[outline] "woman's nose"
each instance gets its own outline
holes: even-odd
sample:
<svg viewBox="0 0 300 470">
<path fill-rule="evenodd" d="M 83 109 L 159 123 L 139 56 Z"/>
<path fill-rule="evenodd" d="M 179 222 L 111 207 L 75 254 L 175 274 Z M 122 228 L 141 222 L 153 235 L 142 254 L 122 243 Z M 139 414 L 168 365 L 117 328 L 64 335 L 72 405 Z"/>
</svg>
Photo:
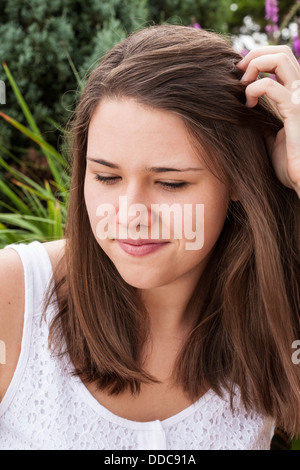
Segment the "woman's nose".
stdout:
<svg viewBox="0 0 300 470">
<path fill-rule="evenodd" d="M 146 190 L 139 186 L 127 191 L 119 196 L 119 200 L 117 212 L 117 223 L 126 230 L 130 229 L 132 232 L 136 232 L 136 228 L 139 227 L 139 238 L 148 238 L 148 231 L 151 226 L 151 209 Z M 128 238 L 131 238 L 129 233 Z"/>
</svg>

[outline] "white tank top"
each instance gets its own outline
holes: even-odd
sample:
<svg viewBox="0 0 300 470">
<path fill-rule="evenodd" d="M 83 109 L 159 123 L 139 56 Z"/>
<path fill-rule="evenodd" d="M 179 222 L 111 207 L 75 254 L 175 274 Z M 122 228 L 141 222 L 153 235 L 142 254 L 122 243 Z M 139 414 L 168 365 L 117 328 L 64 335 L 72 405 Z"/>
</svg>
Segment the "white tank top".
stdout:
<svg viewBox="0 0 300 470">
<path fill-rule="evenodd" d="M 12 248 L 17 251 L 23 263 L 25 278 L 25 313 L 23 335 L 20 356 L 14 376 L 0 405 L 0 449 L 24 450 L 28 449 L 71 450 L 150 450 L 255 449 L 269 450 L 274 430 L 274 420 L 268 417 L 264 417 L 254 412 L 247 413 L 240 401 L 238 389 L 234 401 L 234 412 L 232 413 L 227 394 L 223 399 L 210 390 L 195 403 L 177 414 L 162 421 L 137 422 L 120 417 L 110 411 L 100 404 L 90 393 L 79 378 L 72 376 L 58 358 L 51 354 L 48 348 L 48 331 L 49 323 L 55 312 L 55 306 L 50 307 L 47 312 L 47 321 L 41 321 L 42 303 L 44 294 L 52 275 L 51 263 L 46 250 L 42 243 L 35 241 L 28 244 L 8 245 L 4 248 Z"/>
</svg>

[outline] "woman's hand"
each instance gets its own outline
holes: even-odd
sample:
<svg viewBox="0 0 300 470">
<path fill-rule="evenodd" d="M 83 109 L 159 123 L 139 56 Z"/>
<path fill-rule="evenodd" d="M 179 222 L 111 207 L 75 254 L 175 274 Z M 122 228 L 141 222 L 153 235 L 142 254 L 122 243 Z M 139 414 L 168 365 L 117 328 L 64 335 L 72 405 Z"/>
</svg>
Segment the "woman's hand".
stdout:
<svg viewBox="0 0 300 470">
<path fill-rule="evenodd" d="M 236 66 L 245 71 L 241 81 L 247 85 L 245 92 L 247 100 L 246 105 L 253 108 L 257 103 L 259 97 L 265 94 L 276 104 L 278 110 L 284 121 L 284 126 L 270 143 L 271 147 L 271 158 L 277 176 L 284 185 L 295 190 L 300 198 L 300 67 L 298 62 L 288 46 L 268 46 L 250 51 Z M 276 81 L 268 77 L 256 80 L 259 72 L 266 72 L 275 74 Z"/>
</svg>

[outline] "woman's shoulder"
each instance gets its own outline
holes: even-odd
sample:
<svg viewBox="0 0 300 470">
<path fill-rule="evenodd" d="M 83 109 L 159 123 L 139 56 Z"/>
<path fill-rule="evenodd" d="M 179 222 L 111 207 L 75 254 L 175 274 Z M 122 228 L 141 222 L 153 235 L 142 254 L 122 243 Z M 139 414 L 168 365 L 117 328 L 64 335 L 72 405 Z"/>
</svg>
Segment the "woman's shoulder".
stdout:
<svg viewBox="0 0 300 470">
<path fill-rule="evenodd" d="M 55 271 L 58 264 L 60 260 L 63 256 L 65 251 L 66 240 L 64 239 L 59 239 L 61 240 L 57 240 L 43 243 L 43 245 L 45 248 L 48 254 L 49 258 L 51 262 L 53 271 Z"/>
<path fill-rule="evenodd" d="M 22 261 L 17 251 L 12 248 L 5 249 L 0 249 L 0 317 L 4 315 L 10 317 L 11 315 L 7 313 L 7 306 L 16 307 L 17 304 L 23 311 L 24 303 L 24 273 Z M 44 242 L 43 245 L 47 252 L 52 265 L 53 272 L 64 253 L 65 245 L 65 239 L 48 242 Z M 19 289 L 15 289 L 17 285 Z"/>
<path fill-rule="evenodd" d="M 23 310 L 24 310 L 24 274 L 22 262 L 17 252 L 13 249 L 1 249 L 0 252 L 0 326 L 1 336 L 5 330 L 3 322 L 7 321 L 12 322 L 16 318 L 16 314 Z"/>
<path fill-rule="evenodd" d="M 23 329 L 25 301 L 25 289 L 23 265 L 20 257 L 16 250 L 9 248 L 0 250 L 0 331 L 1 351 L 5 350 L 5 357 L 0 358 L 0 402 L 11 379 L 18 361 L 21 345 Z M 49 257 L 54 271 L 64 252 L 65 240 L 60 240 L 43 243 Z"/>
<path fill-rule="evenodd" d="M 7 284 L 10 284 L 11 279 L 16 279 L 16 276 L 20 280 L 21 277 L 23 277 L 23 268 L 20 256 L 15 249 L 8 247 L 5 249 L 0 249 L 0 280 L 2 281 L 0 285 L 0 293 L 5 292 L 6 290 Z M 57 264 L 64 252 L 66 241 L 64 238 L 59 240 L 51 241 L 42 243 L 46 250 L 50 259 L 53 268 L 55 268 Z"/>
<path fill-rule="evenodd" d="M 18 359 L 20 352 L 23 327 L 24 309 L 25 304 L 24 293 L 24 275 L 22 262 L 17 252 L 12 249 L 2 249 L 0 252 L 0 338 L 4 353 L 0 362 L 0 400 L 2 399 L 13 375 Z"/>
</svg>

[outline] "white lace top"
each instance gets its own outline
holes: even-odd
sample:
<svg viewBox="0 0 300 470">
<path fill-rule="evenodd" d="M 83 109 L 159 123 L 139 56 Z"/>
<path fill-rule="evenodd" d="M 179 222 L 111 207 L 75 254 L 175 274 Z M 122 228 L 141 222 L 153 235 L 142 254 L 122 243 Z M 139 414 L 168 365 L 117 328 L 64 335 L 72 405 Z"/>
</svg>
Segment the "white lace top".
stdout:
<svg viewBox="0 0 300 470">
<path fill-rule="evenodd" d="M 97 402 L 81 381 L 66 372 L 58 358 L 51 355 L 47 345 L 48 333 L 48 322 L 41 322 L 41 315 L 43 295 L 52 275 L 52 267 L 44 245 L 36 241 L 28 244 L 9 245 L 4 248 L 14 248 L 22 259 L 25 276 L 25 314 L 23 335 L 20 358 L 15 373 L 5 396 L 0 404 L 0 449 L 11 449 L 90 450 L 190 450 L 213 449 L 269 449 L 274 430 L 273 419 L 260 416 L 256 412 L 247 413 L 241 404 L 238 392 L 234 400 L 235 412 L 231 412 L 228 398 L 222 399 L 210 390 L 195 403 L 177 414 L 163 421 L 137 422 L 125 419 L 114 414 Z M 53 306 L 47 310 L 47 316 L 50 320 L 55 310 Z"/>
</svg>

